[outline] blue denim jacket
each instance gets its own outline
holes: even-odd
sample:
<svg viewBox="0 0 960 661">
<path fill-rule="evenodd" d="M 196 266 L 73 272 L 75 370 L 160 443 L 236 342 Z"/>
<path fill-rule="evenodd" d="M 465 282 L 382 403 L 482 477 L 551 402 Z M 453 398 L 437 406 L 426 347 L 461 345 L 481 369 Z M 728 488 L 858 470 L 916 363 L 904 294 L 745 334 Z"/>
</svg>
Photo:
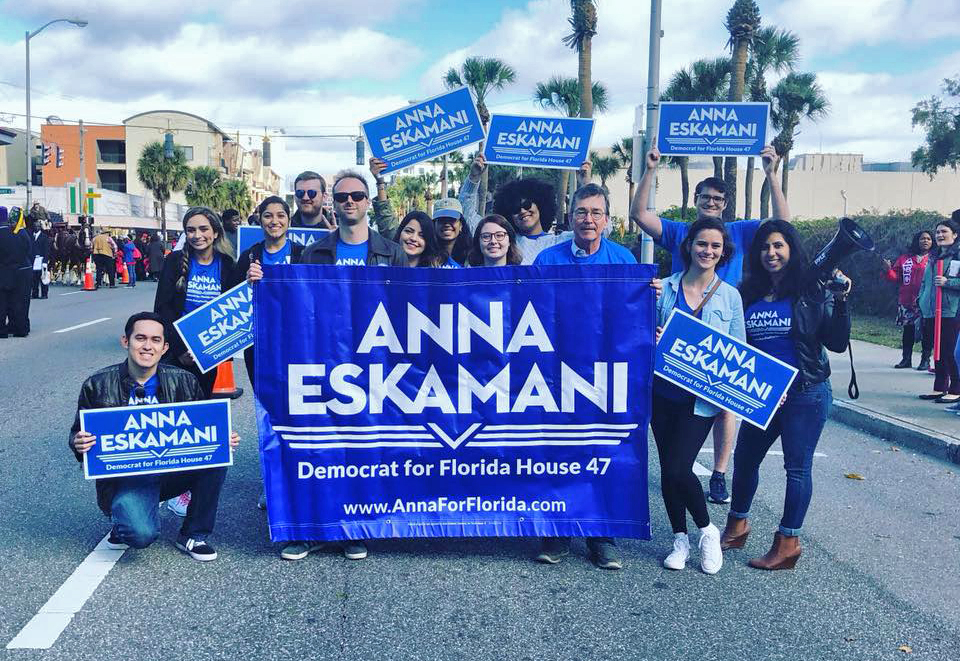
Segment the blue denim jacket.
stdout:
<svg viewBox="0 0 960 661">
<path fill-rule="evenodd" d="M 708 325 L 745 342 L 745 321 L 741 297 L 737 289 L 721 280 L 719 288 L 701 309 L 701 320 Z M 657 327 L 664 326 L 675 306 L 677 298 L 681 290 L 681 282 L 682 273 L 675 273 L 663 281 L 663 292 L 657 303 Z M 709 417 L 718 414 L 722 409 L 698 397 L 694 409 L 695 415 Z M 716 280 L 706 290 L 711 291 Z"/>
</svg>

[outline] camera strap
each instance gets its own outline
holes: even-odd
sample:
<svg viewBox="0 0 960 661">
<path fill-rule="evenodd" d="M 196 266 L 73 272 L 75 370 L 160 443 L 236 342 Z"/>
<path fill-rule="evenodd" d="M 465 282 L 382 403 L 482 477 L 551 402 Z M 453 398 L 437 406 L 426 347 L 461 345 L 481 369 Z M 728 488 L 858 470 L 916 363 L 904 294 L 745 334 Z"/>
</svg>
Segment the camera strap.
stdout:
<svg viewBox="0 0 960 661">
<path fill-rule="evenodd" d="M 848 341 L 848 351 L 850 362 L 851 378 L 848 387 L 848 395 L 851 400 L 855 400 L 859 398 L 860 393 L 857 381 L 852 353 L 852 344 Z"/>
</svg>

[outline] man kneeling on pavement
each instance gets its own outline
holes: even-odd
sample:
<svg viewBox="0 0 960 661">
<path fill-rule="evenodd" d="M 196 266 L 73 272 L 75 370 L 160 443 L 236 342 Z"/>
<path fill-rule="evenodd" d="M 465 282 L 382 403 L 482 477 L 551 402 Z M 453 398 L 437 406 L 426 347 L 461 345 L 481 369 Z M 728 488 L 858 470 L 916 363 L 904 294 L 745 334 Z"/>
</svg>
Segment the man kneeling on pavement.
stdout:
<svg viewBox="0 0 960 661">
<path fill-rule="evenodd" d="M 98 479 L 96 485 L 98 507 L 112 520 L 113 526 L 106 545 L 111 549 L 146 548 L 158 538 L 160 530 L 158 503 L 190 490 L 192 497 L 175 546 L 198 561 L 216 560 L 217 553 L 207 540 L 213 529 L 221 490 L 226 474 L 226 467 L 219 467 L 170 473 Z M 80 430 L 80 410 L 195 401 L 205 399 L 197 377 L 188 371 L 159 361 L 169 346 L 166 339 L 167 328 L 160 316 L 152 312 L 140 312 L 128 318 L 120 343 L 128 354 L 123 362 L 101 369 L 84 381 L 68 443 L 78 462 L 96 443 L 96 437 Z M 231 449 L 239 445 L 239 436 L 233 431 L 230 440 Z"/>
</svg>

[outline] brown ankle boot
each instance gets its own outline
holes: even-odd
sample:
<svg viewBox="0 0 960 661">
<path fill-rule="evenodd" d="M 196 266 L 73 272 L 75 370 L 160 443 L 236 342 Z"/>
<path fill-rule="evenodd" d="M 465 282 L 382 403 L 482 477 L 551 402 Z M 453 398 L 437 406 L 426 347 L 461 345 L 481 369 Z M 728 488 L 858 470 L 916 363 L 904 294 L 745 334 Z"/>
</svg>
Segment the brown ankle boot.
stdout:
<svg viewBox="0 0 960 661">
<path fill-rule="evenodd" d="M 751 529 L 748 519 L 744 518 L 738 518 L 728 515 L 726 525 L 721 537 L 721 550 L 735 549 L 743 548 Z"/>
<path fill-rule="evenodd" d="M 777 531 L 775 535 L 772 547 L 764 556 L 749 560 L 748 565 L 755 568 L 769 570 L 792 569 L 801 555 L 801 549 L 798 536 L 787 536 Z"/>
</svg>

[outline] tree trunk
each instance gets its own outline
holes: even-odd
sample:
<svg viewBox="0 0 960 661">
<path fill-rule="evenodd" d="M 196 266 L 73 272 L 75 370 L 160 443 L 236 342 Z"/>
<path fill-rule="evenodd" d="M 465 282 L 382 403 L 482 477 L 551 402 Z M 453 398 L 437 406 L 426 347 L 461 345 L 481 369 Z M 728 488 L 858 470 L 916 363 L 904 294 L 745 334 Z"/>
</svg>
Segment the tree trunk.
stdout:
<svg viewBox="0 0 960 661">
<path fill-rule="evenodd" d="M 636 188 L 636 184 L 630 180 L 629 185 L 629 195 L 627 209 L 627 232 L 633 232 L 633 224 L 631 216 L 631 209 L 635 193 Z"/>
<path fill-rule="evenodd" d="M 448 178 L 448 161 L 447 154 L 444 154 L 442 158 L 441 185 L 441 198 L 447 198 L 448 184 L 447 180 Z"/>
<path fill-rule="evenodd" d="M 782 181 L 781 187 L 785 199 L 788 194 L 789 172 L 789 151 L 786 151 L 783 155 L 782 164 L 783 162 Z"/>
<path fill-rule="evenodd" d="M 684 157 L 679 163 L 681 178 L 681 193 L 682 197 L 681 204 L 681 220 L 685 220 L 687 212 L 690 189 L 688 169 L 688 158 Z"/>
<path fill-rule="evenodd" d="M 739 39 L 735 45 L 733 59 L 733 79 L 729 93 L 728 100 L 732 102 L 742 102 L 745 83 L 745 77 L 746 65 L 749 43 L 746 39 Z M 726 193 L 727 203 L 723 213 L 724 221 L 732 221 L 736 218 L 737 202 L 737 157 L 726 157 L 724 165 L 724 180 L 727 188 Z"/>
<path fill-rule="evenodd" d="M 164 243 L 164 248 L 166 251 L 167 233 L 167 226 L 165 210 L 165 201 L 161 200 L 160 203 L 161 227 L 161 232 L 162 240 Z"/>
<path fill-rule="evenodd" d="M 765 176 L 761 187 L 760 196 L 760 213 L 759 215 L 760 219 L 764 219 L 769 218 L 769 209 L 770 195 L 769 182 Z"/>
<path fill-rule="evenodd" d="M 755 160 L 754 157 L 747 158 L 747 168 L 745 172 L 744 191 L 744 219 L 748 220 L 751 219 L 752 211 L 753 180 Z"/>
<path fill-rule="evenodd" d="M 588 36 L 583 41 L 578 56 L 578 62 L 580 89 L 580 117 L 585 118 L 591 118 L 593 114 L 592 81 L 592 39 Z"/>
<path fill-rule="evenodd" d="M 713 176 L 718 179 L 723 179 L 723 157 L 713 157 L 714 171 Z"/>
</svg>

